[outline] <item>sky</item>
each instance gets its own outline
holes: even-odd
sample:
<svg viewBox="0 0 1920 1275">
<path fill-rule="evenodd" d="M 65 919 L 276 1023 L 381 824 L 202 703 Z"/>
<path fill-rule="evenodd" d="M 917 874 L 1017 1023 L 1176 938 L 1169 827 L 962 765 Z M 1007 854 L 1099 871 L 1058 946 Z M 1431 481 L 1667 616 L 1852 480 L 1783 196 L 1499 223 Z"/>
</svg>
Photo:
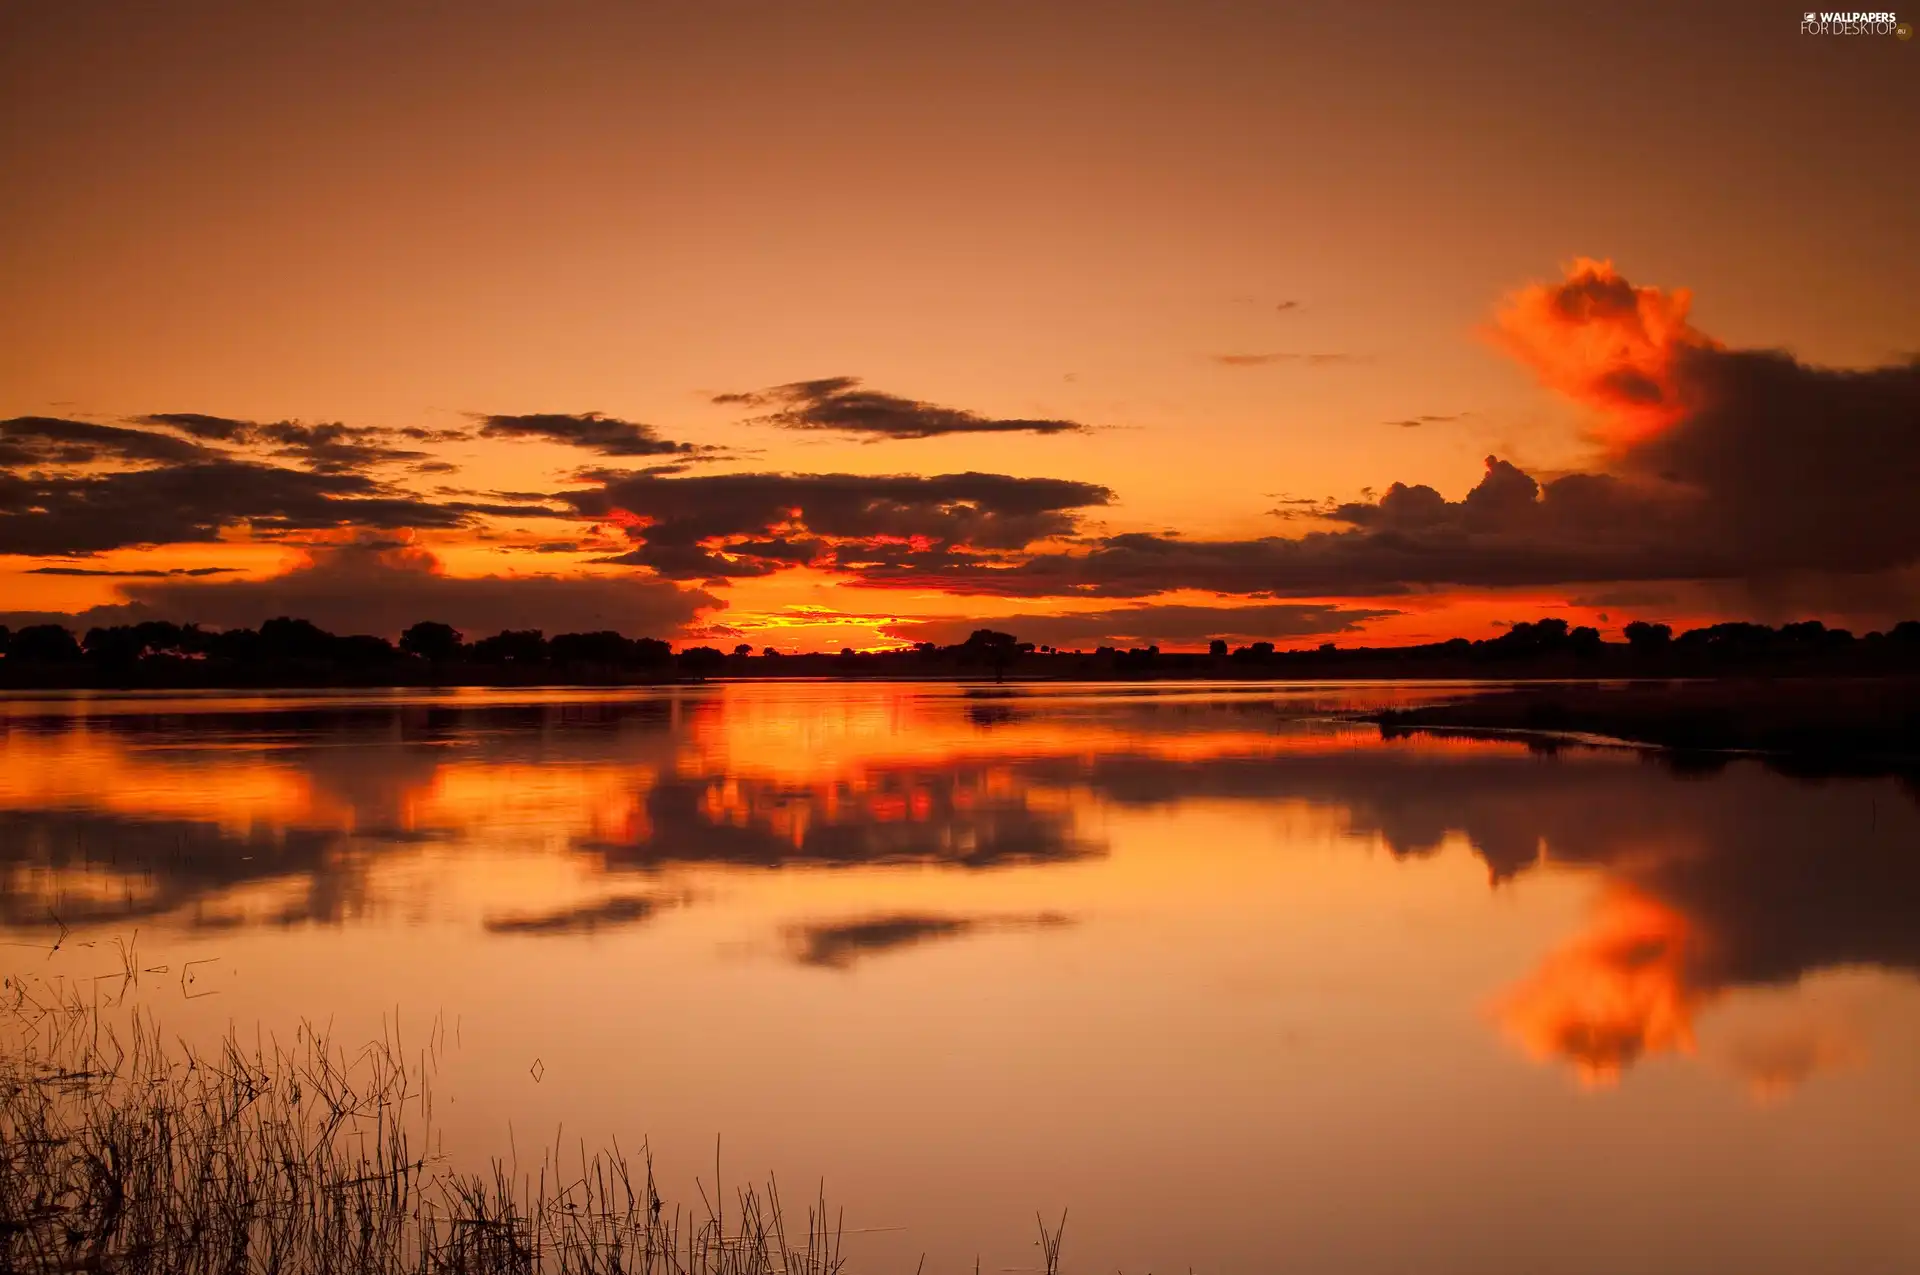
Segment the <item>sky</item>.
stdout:
<svg viewBox="0 0 1920 1275">
<path fill-rule="evenodd" d="M 1920 40 L 1801 34 L 1799 11 L 1768 4 L 1182 4 L 114 4 L 0 5 L 0 622 L 110 623 L 153 615 L 226 627 L 296 613 L 336 630 L 388 633 L 430 617 L 468 631 L 598 629 L 805 651 L 957 640 L 983 623 L 1064 648 L 1268 639 L 1285 646 L 1483 637 L 1540 614 L 1600 625 L 1820 618 L 1864 630 L 1920 614 L 1920 252 Z"/>
</svg>

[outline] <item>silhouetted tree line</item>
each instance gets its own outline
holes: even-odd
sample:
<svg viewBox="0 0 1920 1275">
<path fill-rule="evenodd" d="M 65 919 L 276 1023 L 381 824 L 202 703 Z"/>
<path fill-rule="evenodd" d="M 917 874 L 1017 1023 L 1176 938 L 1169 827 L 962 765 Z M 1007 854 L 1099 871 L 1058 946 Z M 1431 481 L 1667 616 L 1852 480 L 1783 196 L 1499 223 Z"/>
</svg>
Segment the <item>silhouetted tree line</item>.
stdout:
<svg viewBox="0 0 1920 1275">
<path fill-rule="evenodd" d="M 217 684 L 224 678 L 250 683 L 636 681 L 728 675 L 1008 676 L 1430 676 L 1504 674 L 1542 676 L 1920 672 L 1920 620 L 1859 636 L 1812 620 L 1778 627 L 1732 621 L 1676 634 L 1665 624 L 1634 621 L 1611 643 L 1596 629 L 1549 618 L 1515 624 L 1494 638 L 1398 647 L 1341 647 L 1331 642 L 1306 650 L 1281 650 L 1266 640 L 1235 648 L 1216 638 L 1205 652 L 1164 652 L 1157 646 L 1065 651 L 984 627 L 956 645 L 930 643 L 884 652 L 790 655 L 740 642 L 730 653 L 702 644 L 675 651 L 666 641 L 605 631 L 547 636 L 540 630 L 507 630 L 472 642 L 449 624 L 425 620 L 408 628 L 396 643 L 374 635 L 335 635 L 303 619 L 279 616 L 254 629 L 209 630 L 161 621 L 90 629 L 80 638 L 59 624 L 0 630 L 0 668 L 9 683 L 84 684 L 90 681 Z"/>
<path fill-rule="evenodd" d="M 350 680 L 366 680 L 369 676 L 506 670 L 520 673 L 702 675 L 724 663 L 725 657 L 710 647 L 693 647 L 676 654 L 667 642 L 651 638 L 630 638 L 613 631 L 560 634 L 549 638 L 538 630 L 505 631 L 470 643 L 453 626 L 427 620 L 407 628 L 397 643 L 374 635 L 336 635 L 304 619 L 278 616 L 256 628 L 214 630 L 162 621 L 90 629 L 80 638 L 59 624 L 35 625 L 12 631 L 0 625 L 0 656 L 14 670 L 30 664 L 41 671 L 92 669 L 107 674 L 191 675 L 197 671 L 265 672 L 296 678 L 343 674 Z"/>
</svg>

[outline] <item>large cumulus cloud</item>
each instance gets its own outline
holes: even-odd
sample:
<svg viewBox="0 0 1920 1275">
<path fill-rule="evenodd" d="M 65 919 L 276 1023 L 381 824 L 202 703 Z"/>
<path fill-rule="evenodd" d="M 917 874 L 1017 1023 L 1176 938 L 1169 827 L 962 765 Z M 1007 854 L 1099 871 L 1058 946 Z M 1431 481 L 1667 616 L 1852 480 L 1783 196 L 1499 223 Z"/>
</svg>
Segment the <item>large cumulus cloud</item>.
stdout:
<svg viewBox="0 0 1920 1275">
<path fill-rule="evenodd" d="M 1494 327 L 1501 341 L 1552 386 L 1592 408 L 1600 457 L 1591 469 L 1540 478 L 1491 456 L 1483 480 L 1457 501 L 1424 484 L 1395 483 L 1377 500 L 1336 506 L 1326 516 L 1336 527 L 1297 538 L 1202 540 L 1167 534 L 1124 534 L 1034 555 L 974 553 L 875 562 L 855 572 L 866 584 L 1009 596 L 1145 597 L 1181 588 L 1286 596 L 1385 596 L 1417 589 L 1651 581 L 1732 581 L 1778 599 L 1843 576 L 1876 583 L 1888 606 L 1912 604 L 1910 567 L 1920 562 L 1920 520 L 1911 514 L 1912 493 L 1920 489 L 1920 361 L 1855 371 L 1809 365 L 1782 351 L 1726 349 L 1687 323 L 1685 294 L 1633 286 L 1604 262 L 1581 261 L 1564 283 L 1522 290 L 1503 309 Z"/>
</svg>

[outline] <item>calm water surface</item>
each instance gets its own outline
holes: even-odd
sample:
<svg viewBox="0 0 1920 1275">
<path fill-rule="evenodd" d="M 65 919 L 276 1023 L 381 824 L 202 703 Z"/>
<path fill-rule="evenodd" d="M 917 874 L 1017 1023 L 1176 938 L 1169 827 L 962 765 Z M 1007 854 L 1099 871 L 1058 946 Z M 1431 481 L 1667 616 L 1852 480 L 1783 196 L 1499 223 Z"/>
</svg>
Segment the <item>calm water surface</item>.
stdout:
<svg viewBox="0 0 1920 1275">
<path fill-rule="evenodd" d="M 1030 1269 L 1033 1211 L 1069 1208 L 1069 1269 L 1378 1272 L 1890 1272 L 1920 1269 L 1920 814 L 1914 790 L 1891 780 L 1798 781 L 1746 762 L 1684 776 L 1633 750 L 1532 751 L 1514 740 L 1394 740 L 1331 714 L 1434 688 L 748 685 L 656 691 L 15 699 L 0 708 L 0 963 L 9 973 L 80 980 L 121 968 L 114 940 L 136 944 L 144 1006 L 189 1039 L 330 1020 L 344 1038 L 379 1033 L 383 1019 L 447 1025 L 436 1112 L 450 1154 L 469 1161 L 541 1142 L 649 1138 L 669 1183 L 710 1175 L 716 1134 L 729 1179 L 775 1172 L 802 1196 L 823 1176 L 862 1269 Z"/>
</svg>

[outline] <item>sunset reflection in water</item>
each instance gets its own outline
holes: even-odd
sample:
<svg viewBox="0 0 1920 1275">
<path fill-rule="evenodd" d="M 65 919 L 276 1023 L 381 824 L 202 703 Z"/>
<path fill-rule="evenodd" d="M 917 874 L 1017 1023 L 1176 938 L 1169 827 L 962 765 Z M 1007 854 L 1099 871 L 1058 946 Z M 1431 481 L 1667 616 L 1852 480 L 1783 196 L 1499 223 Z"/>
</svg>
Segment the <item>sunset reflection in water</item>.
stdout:
<svg viewBox="0 0 1920 1275">
<path fill-rule="evenodd" d="M 1573 1204 L 1632 1140 L 1664 1145 L 1678 1128 L 1738 1190 L 1821 1199 L 1833 1166 L 1756 1185 L 1739 1166 L 1756 1136 L 1885 1146 L 1902 1168 L 1845 1186 L 1869 1238 L 1906 1242 L 1874 1202 L 1909 1178 L 1920 1052 L 1920 823 L 1912 790 L 1891 779 L 1797 781 L 1744 761 L 1685 777 L 1632 750 L 1543 750 L 1515 740 L 1395 738 L 1340 715 L 1428 688 L 948 687 L 760 684 L 626 692 L 460 692 L 441 695 L 20 700 L 0 717 L 0 960 L 16 975 L 97 977 L 108 945 L 133 935 L 158 969 L 140 993 L 188 1035 L 292 1014 L 368 1024 L 401 1009 L 462 1023 L 449 1138 L 479 1155 L 507 1122 L 615 1132 L 689 1154 L 723 1130 L 747 1156 L 832 1180 L 934 1253 L 1013 1238 L 1030 1205 L 1071 1201 L 1094 1253 L 1240 1266 L 1295 1252 L 1354 1252 L 1339 1209 L 1370 1173 L 1423 1173 L 1469 1219 L 1448 1252 L 1479 1269 L 1530 1269 L 1472 1196 L 1483 1175 L 1533 1165 L 1542 1227 L 1586 1227 L 1595 1254 L 1644 1252 L 1652 1231 L 1607 1232 Z M 1169 1162 L 1220 1200 L 1175 1221 L 1148 1207 Z M 1239 1226 L 1243 1184 L 1292 1183 L 1270 1226 Z M 718 999 L 731 1010 L 685 1041 L 649 1029 Z M 1749 1232 L 1750 1269 L 1790 1269 L 1791 1243 Z M 1428 1202 L 1383 1203 L 1413 1244 Z M 1471 1110 L 1481 1127 L 1464 1141 L 1452 1123 Z M 1407 1255 L 1382 1239 L 1379 1270 Z"/>
</svg>

